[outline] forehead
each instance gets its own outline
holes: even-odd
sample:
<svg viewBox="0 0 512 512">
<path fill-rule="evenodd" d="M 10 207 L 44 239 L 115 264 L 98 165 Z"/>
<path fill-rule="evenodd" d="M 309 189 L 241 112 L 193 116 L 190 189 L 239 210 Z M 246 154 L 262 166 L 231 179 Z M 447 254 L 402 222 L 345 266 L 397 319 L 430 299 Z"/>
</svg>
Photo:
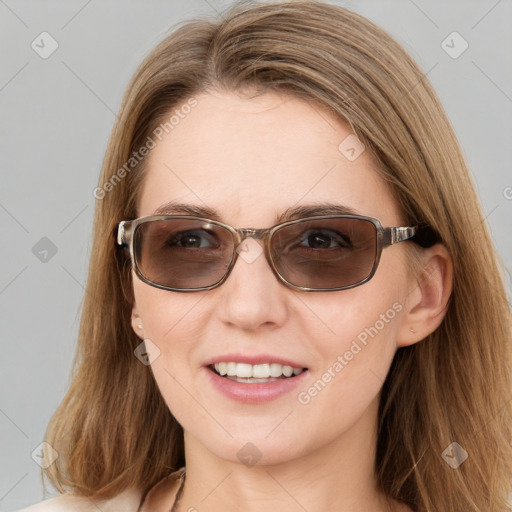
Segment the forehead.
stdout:
<svg viewBox="0 0 512 512">
<path fill-rule="evenodd" d="M 162 136 L 147 158 L 147 171 L 138 202 L 138 216 L 150 215 L 168 201 L 204 206 L 218 211 L 221 220 L 235 225 L 260 226 L 272 224 L 282 211 L 293 206 L 314 203 L 339 203 L 363 214 L 379 218 L 384 222 L 398 218 L 398 210 L 387 186 L 376 171 L 377 165 L 367 150 L 353 158 L 362 149 L 348 125 L 321 106 L 294 97 L 270 92 L 251 97 L 233 93 L 210 92 L 195 96 L 192 108 L 180 109 L 179 105 L 170 110 L 169 119 L 174 114 L 172 128 Z"/>
</svg>

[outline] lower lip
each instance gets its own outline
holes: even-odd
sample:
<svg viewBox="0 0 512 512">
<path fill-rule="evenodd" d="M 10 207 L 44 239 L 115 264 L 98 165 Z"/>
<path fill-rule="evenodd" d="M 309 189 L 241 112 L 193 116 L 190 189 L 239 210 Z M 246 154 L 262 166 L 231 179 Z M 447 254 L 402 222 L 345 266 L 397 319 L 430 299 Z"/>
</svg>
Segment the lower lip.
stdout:
<svg viewBox="0 0 512 512">
<path fill-rule="evenodd" d="M 242 403 L 257 404 L 271 401 L 291 391 L 295 388 L 304 380 L 307 370 L 296 376 L 265 383 L 246 383 L 238 382 L 222 377 L 208 367 L 204 368 L 215 389 L 216 389 L 229 398 Z"/>
</svg>

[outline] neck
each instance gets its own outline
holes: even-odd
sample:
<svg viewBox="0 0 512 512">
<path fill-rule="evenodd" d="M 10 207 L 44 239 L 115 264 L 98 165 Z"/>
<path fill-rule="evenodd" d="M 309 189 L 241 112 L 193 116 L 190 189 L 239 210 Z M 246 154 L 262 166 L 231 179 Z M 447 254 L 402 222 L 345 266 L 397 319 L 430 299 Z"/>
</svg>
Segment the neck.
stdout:
<svg viewBox="0 0 512 512">
<path fill-rule="evenodd" d="M 398 507 L 385 498 L 378 488 L 374 471 L 376 436 L 376 415 L 378 404 L 377 400 L 355 424 L 340 436 L 323 444 L 316 442 L 314 432 L 311 433 L 311 450 L 306 454 L 275 461 L 268 457 L 270 463 L 247 466 L 236 460 L 227 460 L 215 455 L 185 430 L 186 479 L 179 505 L 178 512 L 190 510 L 235 512 L 241 510 L 245 512 L 281 512 L 285 510 L 321 510 L 327 512 L 386 512 L 409 509 Z M 372 416 L 375 421 L 368 421 L 367 415 Z"/>
</svg>

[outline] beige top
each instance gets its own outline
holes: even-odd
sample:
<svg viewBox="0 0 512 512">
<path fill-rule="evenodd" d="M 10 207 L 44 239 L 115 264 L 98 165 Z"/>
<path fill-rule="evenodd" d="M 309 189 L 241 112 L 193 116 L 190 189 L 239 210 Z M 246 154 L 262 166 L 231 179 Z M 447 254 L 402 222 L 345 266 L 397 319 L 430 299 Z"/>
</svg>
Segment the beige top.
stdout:
<svg viewBox="0 0 512 512">
<path fill-rule="evenodd" d="M 147 494 L 140 506 L 137 512 L 167 512 L 171 510 L 176 499 L 176 495 L 179 490 L 181 482 L 181 477 L 184 476 L 185 467 L 182 467 L 157 483 Z"/>
<path fill-rule="evenodd" d="M 141 490 L 133 488 L 128 489 L 113 498 L 105 500 L 92 500 L 86 497 L 79 497 L 68 494 L 63 494 L 43 501 L 18 511 L 19 512 L 96 512 L 100 511 L 105 512 L 168 512 L 172 506 L 180 484 L 180 478 L 185 468 L 180 468 L 159 482 L 149 491 L 141 505 L 142 495 Z"/>
</svg>

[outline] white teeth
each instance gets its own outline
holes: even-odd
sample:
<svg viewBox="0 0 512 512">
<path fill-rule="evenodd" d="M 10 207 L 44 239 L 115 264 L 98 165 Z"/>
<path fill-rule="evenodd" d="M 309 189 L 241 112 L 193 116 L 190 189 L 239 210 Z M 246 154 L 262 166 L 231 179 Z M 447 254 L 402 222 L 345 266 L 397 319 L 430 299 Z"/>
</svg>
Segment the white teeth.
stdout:
<svg viewBox="0 0 512 512">
<path fill-rule="evenodd" d="M 270 365 L 268 364 L 257 364 L 259 365 L 254 365 L 252 368 L 252 375 L 249 375 L 255 378 L 268 378 L 270 374 Z"/>
<path fill-rule="evenodd" d="M 216 372 L 223 376 L 246 378 L 266 379 L 270 378 L 289 377 L 298 375 L 304 370 L 301 368 L 297 368 L 287 365 L 283 365 L 276 363 L 268 363 L 253 365 L 245 363 L 227 362 L 221 362 L 214 365 Z"/>
<path fill-rule="evenodd" d="M 238 377 L 242 377 L 249 378 L 253 377 L 253 369 L 252 365 L 243 363 L 237 363 L 236 366 L 236 376 Z"/>
<path fill-rule="evenodd" d="M 270 364 L 270 376 L 273 377 L 280 377 L 282 374 L 282 365 L 280 364 L 279 364 L 274 363 Z"/>
<path fill-rule="evenodd" d="M 285 365 L 282 370 L 285 377 L 290 377 L 293 373 L 293 368 L 290 366 Z"/>
</svg>

